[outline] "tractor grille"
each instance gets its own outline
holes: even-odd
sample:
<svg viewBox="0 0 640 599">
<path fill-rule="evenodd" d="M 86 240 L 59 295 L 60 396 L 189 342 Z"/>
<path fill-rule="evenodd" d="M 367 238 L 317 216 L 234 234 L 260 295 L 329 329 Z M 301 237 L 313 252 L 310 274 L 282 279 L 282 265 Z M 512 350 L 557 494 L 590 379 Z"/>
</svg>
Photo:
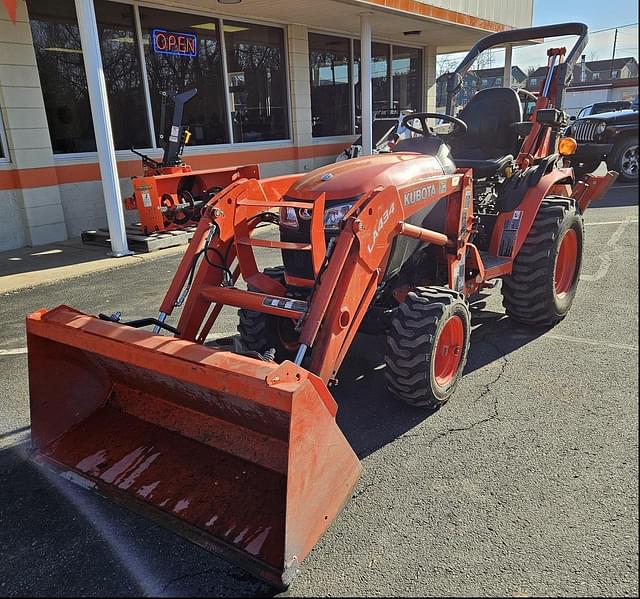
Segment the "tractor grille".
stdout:
<svg viewBox="0 0 640 599">
<path fill-rule="evenodd" d="M 576 121 L 572 127 L 573 137 L 579 142 L 589 142 L 594 141 L 596 128 L 600 121 L 594 121 L 586 120 L 584 121 Z"/>
</svg>

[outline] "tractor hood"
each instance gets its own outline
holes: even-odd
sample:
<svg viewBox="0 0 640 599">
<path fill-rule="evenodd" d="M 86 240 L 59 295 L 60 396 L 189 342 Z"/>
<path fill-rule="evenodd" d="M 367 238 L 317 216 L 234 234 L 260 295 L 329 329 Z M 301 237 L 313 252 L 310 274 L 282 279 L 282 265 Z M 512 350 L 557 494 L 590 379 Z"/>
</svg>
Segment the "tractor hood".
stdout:
<svg viewBox="0 0 640 599">
<path fill-rule="evenodd" d="M 290 198 L 305 199 L 324 191 L 328 202 L 353 198 L 379 187 L 398 186 L 424 178 L 444 175 L 444 170 L 440 162 L 433 156 L 405 153 L 385 153 L 342 161 L 319 168 L 298 180 L 287 193 Z"/>
</svg>

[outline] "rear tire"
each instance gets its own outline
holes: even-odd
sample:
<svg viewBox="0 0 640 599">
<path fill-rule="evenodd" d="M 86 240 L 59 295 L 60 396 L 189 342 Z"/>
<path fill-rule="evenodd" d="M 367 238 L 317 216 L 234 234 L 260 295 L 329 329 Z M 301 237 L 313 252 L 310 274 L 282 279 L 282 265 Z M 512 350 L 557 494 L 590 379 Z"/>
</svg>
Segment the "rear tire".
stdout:
<svg viewBox="0 0 640 599">
<path fill-rule="evenodd" d="M 288 319 L 265 313 L 244 309 L 240 309 L 238 313 L 239 317 L 239 323 L 237 327 L 242 343 L 246 349 L 264 354 L 267 350 L 275 349 L 276 353 L 275 361 L 280 362 L 295 357 L 296 350 L 286 341 L 293 332 L 293 322 Z M 284 285 L 284 266 L 266 268 L 263 273 Z M 256 291 L 252 287 L 248 286 L 250 291 Z"/>
<path fill-rule="evenodd" d="M 387 366 L 385 374 L 389 391 L 396 397 L 409 405 L 436 409 L 446 403 L 455 390 L 466 363 L 470 340 L 471 320 L 468 306 L 462 295 L 448 288 L 419 287 L 407 294 L 405 301 L 399 306 L 392 320 L 391 328 L 388 334 L 385 360 Z"/>
<path fill-rule="evenodd" d="M 562 198 L 548 198 L 543 201 L 531 229 L 514 262 L 511 275 L 503 278 L 502 283 L 503 304 L 509 316 L 524 324 L 539 327 L 553 326 L 565 317 L 573 303 L 579 279 L 582 261 L 584 228 L 582 216 L 578 212 L 574 201 Z"/>
</svg>

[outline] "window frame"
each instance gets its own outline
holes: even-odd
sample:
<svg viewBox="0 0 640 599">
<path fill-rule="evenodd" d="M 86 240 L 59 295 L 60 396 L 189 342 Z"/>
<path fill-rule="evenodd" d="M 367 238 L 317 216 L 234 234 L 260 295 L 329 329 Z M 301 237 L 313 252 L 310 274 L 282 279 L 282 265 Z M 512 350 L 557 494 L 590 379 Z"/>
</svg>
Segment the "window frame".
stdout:
<svg viewBox="0 0 640 599">
<path fill-rule="evenodd" d="M 11 163 L 11 159 L 9 150 L 8 145 L 8 141 L 5 132 L 3 118 L 2 109 L 0 106 L 0 146 L 5 155 L 0 155 L 0 165 L 8 164 Z"/>
<path fill-rule="evenodd" d="M 219 13 L 198 9 L 185 9 L 174 6 L 162 6 L 149 2 L 141 2 L 134 0 L 108 0 L 116 4 L 128 5 L 133 8 L 135 34 L 138 57 L 141 62 L 141 73 L 143 81 L 144 103 L 147 115 L 147 131 L 153 145 L 149 147 L 136 149 L 153 157 L 162 153 L 162 149 L 157 144 L 157 138 L 151 110 L 151 101 L 142 35 L 142 31 L 139 8 L 149 8 L 204 17 L 217 22 L 221 32 L 220 50 L 222 54 L 223 77 L 225 77 L 224 98 L 227 120 L 227 126 L 230 142 L 222 144 L 204 144 L 199 146 L 185 147 L 184 155 L 213 154 L 221 152 L 248 150 L 287 145 L 293 146 L 293 125 L 289 55 L 289 43 L 286 25 L 250 18 L 230 18 L 226 20 L 237 21 L 281 29 L 283 36 L 283 68 L 285 72 L 285 92 L 287 96 L 287 107 L 286 111 L 288 138 L 274 140 L 247 142 L 238 142 L 234 140 L 231 121 L 231 101 L 228 83 L 228 73 L 226 53 L 226 42 L 224 34 L 224 17 Z M 95 162 L 97 151 L 75 152 L 54 154 L 54 161 L 67 162 Z M 123 149 L 115 152 L 117 159 L 133 159 L 130 150 Z M 5 158 L 0 158 L 0 164 L 5 163 Z M 2 134 L 2 127 L 0 121 L 0 134 Z M 7 153 L 9 148 L 3 145 Z"/>
<path fill-rule="evenodd" d="M 313 143 L 325 143 L 332 140 L 341 141 L 356 134 L 356 114 L 355 79 L 353 72 L 355 61 L 356 44 L 360 44 L 360 38 L 344 32 L 338 32 L 331 30 L 314 27 L 307 27 L 307 43 L 309 33 L 332 36 L 350 40 L 350 70 L 349 70 L 351 93 L 351 134 L 339 136 L 316 137 L 312 137 Z M 426 88 L 424 79 L 425 65 L 425 47 L 417 44 L 393 42 L 389 39 L 374 37 L 372 35 L 371 42 L 389 45 L 388 64 L 389 108 L 393 108 L 393 74 L 392 70 L 393 58 L 393 50 L 394 46 L 399 46 L 405 48 L 418 49 L 421 53 L 421 82 L 419 103 L 423 112 L 425 108 L 425 102 Z"/>
</svg>

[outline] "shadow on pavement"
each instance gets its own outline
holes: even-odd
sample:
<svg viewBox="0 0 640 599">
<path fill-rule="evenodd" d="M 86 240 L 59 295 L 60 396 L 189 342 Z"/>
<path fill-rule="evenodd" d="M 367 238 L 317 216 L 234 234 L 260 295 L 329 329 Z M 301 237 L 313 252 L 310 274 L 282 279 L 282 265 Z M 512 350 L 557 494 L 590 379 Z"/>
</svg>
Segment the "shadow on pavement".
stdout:
<svg viewBox="0 0 640 599">
<path fill-rule="evenodd" d="M 40 247 L 28 247 L 0 252 L 0 276 L 6 276 L 32 272 L 109 259 L 107 252 L 109 248 L 103 247 L 83 245 L 80 241 L 76 239 Z"/>
<path fill-rule="evenodd" d="M 339 386 L 329 388 L 339 405 L 337 421 L 340 428 L 360 459 L 365 458 L 407 432 L 436 412 L 406 405 L 386 392 L 384 353 L 385 341 L 383 336 L 362 335 L 357 336 L 343 367 L 339 374 Z M 465 374 L 475 371 L 529 343 L 544 333 L 546 329 L 532 330 L 523 328 L 502 313 L 472 310 L 473 324 L 472 336 Z"/>
</svg>

